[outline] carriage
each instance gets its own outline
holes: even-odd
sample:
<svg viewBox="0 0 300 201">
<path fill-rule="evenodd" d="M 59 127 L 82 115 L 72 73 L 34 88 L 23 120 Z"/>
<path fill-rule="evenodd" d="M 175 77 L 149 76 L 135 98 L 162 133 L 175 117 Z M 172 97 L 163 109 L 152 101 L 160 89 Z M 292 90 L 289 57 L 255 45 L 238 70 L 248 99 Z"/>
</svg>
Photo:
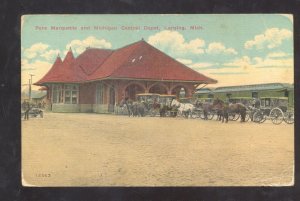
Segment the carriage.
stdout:
<svg viewBox="0 0 300 201">
<path fill-rule="evenodd" d="M 136 97 L 137 101 L 141 103 L 142 101 L 145 105 L 146 109 L 146 115 L 151 116 L 153 117 L 158 115 L 159 113 L 159 104 L 160 94 L 152 93 L 139 93 L 141 94 L 136 94 Z"/>
<path fill-rule="evenodd" d="M 195 101 L 195 102 L 208 103 L 213 103 L 213 98 L 197 98 Z"/>
<path fill-rule="evenodd" d="M 173 107 L 171 107 L 171 103 L 173 99 L 176 99 L 176 95 L 162 94 L 159 97 L 159 101 L 158 101 L 160 105 L 160 108 L 162 112 L 165 112 L 165 114 L 163 115 L 171 117 L 176 117 L 177 115 L 177 108 Z"/>
<path fill-rule="evenodd" d="M 259 103 L 260 104 L 259 108 L 253 115 L 253 121 L 257 123 L 262 123 L 269 119 L 273 122 L 272 123 L 277 125 L 282 123 L 284 120 L 287 124 L 291 124 L 294 123 L 294 112 L 292 108 L 289 108 L 288 103 L 288 98 L 286 97 L 264 97 L 260 98 Z"/>
<path fill-rule="evenodd" d="M 192 118 L 198 118 L 205 119 L 204 111 L 203 106 L 203 104 L 212 104 L 213 102 L 213 98 L 197 98 L 194 102 L 195 109 L 194 110 L 192 113 Z M 213 119 L 214 116 L 216 112 L 214 111 L 208 111 L 207 114 L 207 119 L 209 120 Z"/>
</svg>

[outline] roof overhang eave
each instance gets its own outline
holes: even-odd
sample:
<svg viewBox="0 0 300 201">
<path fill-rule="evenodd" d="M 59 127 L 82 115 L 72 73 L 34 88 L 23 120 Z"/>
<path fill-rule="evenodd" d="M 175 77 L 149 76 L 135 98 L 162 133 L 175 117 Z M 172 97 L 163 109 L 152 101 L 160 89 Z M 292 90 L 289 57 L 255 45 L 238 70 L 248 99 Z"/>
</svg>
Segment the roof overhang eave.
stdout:
<svg viewBox="0 0 300 201">
<path fill-rule="evenodd" d="M 172 82 L 184 82 L 191 83 L 208 84 L 216 84 L 217 82 L 217 80 L 210 79 L 208 80 L 177 80 L 163 79 L 159 79 L 143 78 L 139 78 L 121 77 L 115 77 L 110 76 L 106 77 L 97 79 L 93 79 L 84 81 L 85 82 L 91 82 L 105 80 L 138 80 L 151 81 L 155 81 Z"/>
</svg>

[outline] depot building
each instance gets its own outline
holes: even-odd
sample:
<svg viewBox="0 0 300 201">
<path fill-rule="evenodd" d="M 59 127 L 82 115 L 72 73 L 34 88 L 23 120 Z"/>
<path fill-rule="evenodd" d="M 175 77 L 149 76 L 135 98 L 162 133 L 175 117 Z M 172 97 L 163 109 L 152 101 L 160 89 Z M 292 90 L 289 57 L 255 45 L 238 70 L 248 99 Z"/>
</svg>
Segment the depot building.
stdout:
<svg viewBox="0 0 300 201">
<path fill-rule="evenodd" d="M 52 67 L 49 71 L 42 79 L 35 83 L 35 85 L 44 86 L 47 90 L 47 98 L 50 103 L 50 110 L 54 112 L 87 112 L 106 113 L 113 112 L 117 104 L 126 97 L 135 100 L 136 94 L 145 93 L 172 94 L 178 96 L 183 90 L 185 97 L 191 97 L 197 87 L 204 85 L 217 83 L 217 81 L 193 70 L 152 46 L 143 40 L 137 42 L 115 50 L 92 48 L 88 48 L 76 58 L 73 55 L 71 47 L 63 60 L 58 56 Z"/>
</svg>

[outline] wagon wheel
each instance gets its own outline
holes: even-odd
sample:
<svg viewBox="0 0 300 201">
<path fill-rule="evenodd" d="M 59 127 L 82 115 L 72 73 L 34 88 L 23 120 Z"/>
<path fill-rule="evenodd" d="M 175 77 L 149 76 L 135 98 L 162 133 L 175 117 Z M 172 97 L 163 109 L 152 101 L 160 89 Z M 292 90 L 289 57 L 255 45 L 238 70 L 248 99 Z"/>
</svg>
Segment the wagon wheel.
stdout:
<svg viewBox="0 0 300 201">
<path fill-rule="evenodd" d="M 166 111 L 166 117 L 171 117 L 171 111 L 167 110 L 169 111 Z"/>
<path fill-rule="evenodd" d="M 247 111 L 245 117 L 245 122 L 249 121 L 250 117 L 250 115 Z"/>
<path fill-rule="evenodd" d="M 294 122 L 294 112 L 289 111 L 285 113 L 284 117 L 284 121 L 288 124 L 293 124 Z"/>
<path fill-rule="evenodd" d="M 232 121 L 236 121 L 240 118 L 240 114 L 233 113 L 229 113 L 228 118 L 228 119 Z"/>
<path fill-rule="evenodd" d="M 214 113 L 212 112 L 208 112 L 207 116 L 208 120 L 212 120 L 214 116 Z"/>
<path fill-rule="evenodd" d="M 284 118 L 284 116 L 282 110 L 279 108 L 274 108 L 270 111 L 270 115 L 269 115 L 271 119 L 272 123 L 277 125 L 281 123 L 282 123 L 282 122 Z"/>
<path fill-rule="evenodd" d="M 263 113 L 262 111 L 256 111 L 253 115 L 253 122 L 258 123 L 263 123 L 266 119 L 266 118 Z"/>
<path fill-rule="evenodd" d="M 199 111 L 194 111 L 196 110 L 192 111 L 191 116 L 193 119 L 198 118 L 199 118 L 200 114 L 199 116 Z"/>
<path fill-rule="evenodd" d="M 157 113 L 156 109 L 152 108 L 151 108 L 149 112 L 149 113 L 151 117 L 155 117 L 157 114 Z"/>
<path fill-rule="evenodd" d="M 199 116 L 201 119 L 205 119 L 204 115 L 204 111 L 202 110 L 200 111 L 199 112 Z"/>
</svg>

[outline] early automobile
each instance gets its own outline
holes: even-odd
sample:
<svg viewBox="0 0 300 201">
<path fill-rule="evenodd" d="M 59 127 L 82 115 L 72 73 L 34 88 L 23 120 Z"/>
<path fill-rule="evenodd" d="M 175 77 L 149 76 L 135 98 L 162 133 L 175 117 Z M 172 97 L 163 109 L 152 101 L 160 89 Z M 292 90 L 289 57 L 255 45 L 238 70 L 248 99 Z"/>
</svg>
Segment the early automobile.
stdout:
<svg viewBox="0 0 300 201">
<path fill-rule="evenodd" d="M 29 113 L 29 117 L 39 117 L 43 118 L 43 112 L 44 114 L 43 110 L 35 106 L 32 107 L 31 106 L 28 115 Z M 21 114 L 21 116 L 23 119 L 25 115 L 25 111 L 27 110 L 22 109 Z"/>
</svg>

